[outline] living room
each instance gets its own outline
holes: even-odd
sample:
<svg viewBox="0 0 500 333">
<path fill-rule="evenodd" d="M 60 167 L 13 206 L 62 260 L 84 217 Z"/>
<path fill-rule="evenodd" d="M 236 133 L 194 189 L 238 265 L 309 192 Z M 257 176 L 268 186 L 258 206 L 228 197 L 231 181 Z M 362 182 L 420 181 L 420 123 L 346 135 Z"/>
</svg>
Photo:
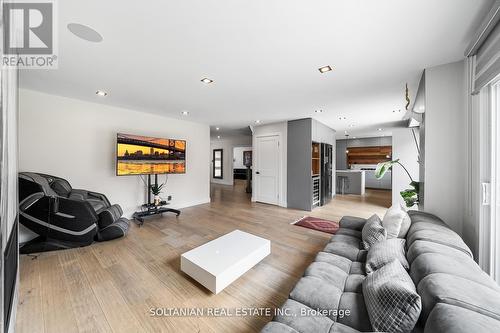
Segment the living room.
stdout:
<svg viewBox="0 0 500 333">
<path fill-rule="evenodd" d="M 309 2 L 265 1 L 108 2 L 43 0 L 26 2 L 2 0 L 1 142 L 0 177 L 2 313 L 1 332 L 215 332 L 310 333 L 315 332 L 500 332 L 500 85 L 500 0 L 382 1 L 370 2 L 342 0 Z"/>
</svg>

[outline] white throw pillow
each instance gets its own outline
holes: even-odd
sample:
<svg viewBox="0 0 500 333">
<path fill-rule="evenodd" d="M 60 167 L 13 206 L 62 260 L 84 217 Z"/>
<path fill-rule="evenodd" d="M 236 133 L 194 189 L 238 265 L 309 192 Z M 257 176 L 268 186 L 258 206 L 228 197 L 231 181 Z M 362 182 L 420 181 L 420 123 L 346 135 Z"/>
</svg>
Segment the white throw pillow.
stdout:
<svg viewBox="0 0 500 333">
<path fill-rule="evenodd" d="M 411 223 L 410 217 L 400 204 L 395 204 L 388 209 L 382 221 L 382 226 L 386 229 L 387 233 L 387 238 L 405 238 Z"/>
</svg>

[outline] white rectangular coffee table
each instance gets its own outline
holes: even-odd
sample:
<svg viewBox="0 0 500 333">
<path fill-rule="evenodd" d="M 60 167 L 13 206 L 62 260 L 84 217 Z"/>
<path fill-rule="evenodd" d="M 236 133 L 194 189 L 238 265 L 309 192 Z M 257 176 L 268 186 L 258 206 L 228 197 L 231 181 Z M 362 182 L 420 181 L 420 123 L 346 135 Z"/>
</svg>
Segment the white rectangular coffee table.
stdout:
<svg viewBox="0 0 500 333">
<path fill-rule="evenodd" d="M 238 230 L 233 231 L 181 255 L 181 270 L 190 276 L 211 291 L 216 294 L 218 293 L 266 257 L 271 252 L 269 240 Z"/>
</svg>

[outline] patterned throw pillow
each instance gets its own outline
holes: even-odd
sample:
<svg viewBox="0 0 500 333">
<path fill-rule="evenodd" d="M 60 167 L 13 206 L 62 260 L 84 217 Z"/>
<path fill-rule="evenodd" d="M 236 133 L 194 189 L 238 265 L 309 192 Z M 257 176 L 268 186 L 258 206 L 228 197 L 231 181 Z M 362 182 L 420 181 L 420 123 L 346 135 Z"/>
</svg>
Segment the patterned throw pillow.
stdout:
<svg viewBox="0 0 500 333">
<path fill-rule="evenodd" d="M 409 264 L 406 258 L 405 251 L 405 244 L 406 240 L 399 238 L 393 238 L 373 244 L 368 251 L 367 256 L 365 268 L 367 273 L 370 273 L 382 267 L 393 260 L 393 259 L 397 259 L 406 270 L 409 270 Z"/>
<path fill-rule="evenodd" d="M 369 274 L 363 282 L 363 293 L 370 321 L 374 330 L 378 332 L 392 332 L 396 333 L 411 332 L 415 326 L 420 315 L 421 309 L 421 300 L 418 294 L 411 278 L 398 260 L 393 260 L 378 270 L 371 274 Z"/>
<path fill-rule="evenodd" d="M 405 238 L 411 224 L 411 220 L 408 214 L 400 204 L 395 204 L 389 208 L 383 218 L 382 223 L 387 232 L 387 238 Z"/>
<path fill-rule="evenodd" d="M 377 242 L 385 240 L 387 235 L 386 231 L 382 225 L 380 218 L 375 214 L 369 218 L 366 222 L 362 230 L 362 243 L 365 250 L 369 249 L 371 245 L 375 244 Z"/>
</svg>

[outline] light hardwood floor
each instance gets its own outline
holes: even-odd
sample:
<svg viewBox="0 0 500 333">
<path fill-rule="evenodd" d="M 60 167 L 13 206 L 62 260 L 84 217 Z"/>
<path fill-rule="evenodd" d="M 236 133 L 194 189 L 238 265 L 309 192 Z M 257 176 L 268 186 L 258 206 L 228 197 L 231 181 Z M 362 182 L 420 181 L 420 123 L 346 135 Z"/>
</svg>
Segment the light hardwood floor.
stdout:
<svg viewBox="0 0 500 333">
<path fill-rule="evenodd" d="M 150 308 L 214 308 L 279 307 L 315 256 L 325 245 L 331 235 L 289 224 L 305 215 L 309 215 L 338 221 L 344 215 L 367 217 L 374 213 L 382 215 L 390 204 L 390 192 L 371 190 L 364 196 L 337 196 L 331 203 L 312 212 L 306 212 L 250 202 L 249 195 L 244 192 L 242 183 L 233 186 L 212 185 L 212 203 L 184 209 L 179 219 L 172 216 L 147 221 L 141 228 L 133 224 L 127 237 L 82 248 L 40 254 L 36 257 L 21 256 L 20 269 L 20 289 L 16 331 L 29 333 L 40 332 L 210 332 L 257 332 L 272 318 L 263 316 L 231 317 L 150 317 Z M 180 271 L 180 254 L 235 229 L 239 229 L 270 239 L 273 253 L 217 295 L 213 295 Z"/>
</svg>

